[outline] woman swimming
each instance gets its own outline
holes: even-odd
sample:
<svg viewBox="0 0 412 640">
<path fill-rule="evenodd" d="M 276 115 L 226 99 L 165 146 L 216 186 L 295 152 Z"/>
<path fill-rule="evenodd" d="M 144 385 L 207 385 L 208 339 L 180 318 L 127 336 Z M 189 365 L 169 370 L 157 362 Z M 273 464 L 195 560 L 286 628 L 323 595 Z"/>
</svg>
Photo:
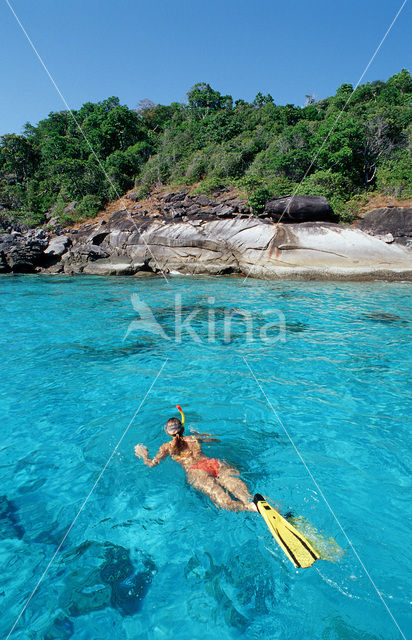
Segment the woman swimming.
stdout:
<svg viewBox="0 0 412 640">
<path fill-rule="evenodd" d="M 169 455 L 184 468 L 188 483 L 208 496 L 219 507 L 234 511 L 257 511 L 253 498 L 244 482 L 238 477 L 239 473 L 236 469 L 225 462 L 215 458 L 209 458 L 202 452 L 200 443 L 213 441 L 209 434 L 197 434 L 193 436 L 184 436 L 184 415 L 179 406 L 178 408 L 182 416 L 182 422 L 176 418 L 169 419 L 166 424 L 165 430 L 172 440 L 163 444 L 153 459 L 148 458 L 148 448 L 141 444 L 137 444 L 134 449 L 136 456 L 142 458 L 145 464 L 150 467 L 154 467 Z"/>
</svg>

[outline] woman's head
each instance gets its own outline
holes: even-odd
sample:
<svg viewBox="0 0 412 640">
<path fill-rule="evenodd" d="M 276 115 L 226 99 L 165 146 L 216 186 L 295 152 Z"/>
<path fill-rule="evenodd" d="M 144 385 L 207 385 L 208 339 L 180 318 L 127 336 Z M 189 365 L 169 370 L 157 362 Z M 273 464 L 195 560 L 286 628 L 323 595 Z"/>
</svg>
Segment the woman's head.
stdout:
<svg viewBox="0 0 412 640">
<path fill-rule="evenodd" d="M 184 432 L 184 428 L 181 422 L 178 418 L 171 418 L 166 422 L 165 429 L 166 433 L 172 437 L 178 436 L 182 436 Z"/>
</svg>

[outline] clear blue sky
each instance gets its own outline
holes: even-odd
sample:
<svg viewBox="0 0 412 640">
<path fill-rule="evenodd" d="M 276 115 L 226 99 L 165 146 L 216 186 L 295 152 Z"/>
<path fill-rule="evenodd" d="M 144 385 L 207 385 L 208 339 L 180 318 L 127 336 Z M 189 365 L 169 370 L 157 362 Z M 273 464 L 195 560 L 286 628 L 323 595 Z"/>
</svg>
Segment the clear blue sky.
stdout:
<svg viewBox="0 0 412 640">
<path fill-rule="evenodd" d="M 288 2 L 272 0 L 157 0 L 153 4 L 148 0 L 9 0 L 13 6 L 70 106 L 75 109 L 87 101 L 98 101 L 115 94 L 123 104 L 133 107 L 144 97 L 163 104 L 184 100 L 186 92 L 198 81 L 209 82 L 214 89 L 251 101 L 258 91 L 271 93 L 277 104 L 293 103 L 301 106 L 309 92 L 320 98 L 333 94 L 338 86 L 344 82 L 355 84 L 402 3 L 402 0 L 349 0 L 339 3 L 328 0 L 292 0 Z M 4 0 L 0 0 L 0 48 L 1 62 L 0 133 L 19 132 L 26 121 L 36 123 L 51 111 L 59 111 L 65 107 L 33 52 Z M 363 81 L 385 79 L 404 68 L 411 69 L 411 6 L 408 2 Z"/>
</svg>

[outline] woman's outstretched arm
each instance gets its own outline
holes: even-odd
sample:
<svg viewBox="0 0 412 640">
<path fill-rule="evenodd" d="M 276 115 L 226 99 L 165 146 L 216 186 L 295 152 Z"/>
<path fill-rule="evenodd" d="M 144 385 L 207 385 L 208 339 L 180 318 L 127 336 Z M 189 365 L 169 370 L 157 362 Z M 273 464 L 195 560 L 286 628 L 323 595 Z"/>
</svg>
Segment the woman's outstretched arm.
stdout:
<svg viewBox="0 0 412 640">
<path fill-rule="evenodd" d="M 193 438 L 194 436 L 199 442 L 208 443 L 213 442 L 220 443 L 221 441 L 215 435 L 215 434 L 204 433 L 200 433 L 196 431 L 193 429 L 190 430 Z"/>
<path fill-rule="evenodd" d="M 156 466 L 158 464 L 165 458 L 169 455 L 169 447 L 167 442 L 160 447 L 158 452 L 152 460 L 148 456 L 148 451 L 147 447 L 141 444 L 137 444 L 134 448 L 135 454 L 137 457 L 142 458 L 145 464 L 150 467 Z"/>
</svg>

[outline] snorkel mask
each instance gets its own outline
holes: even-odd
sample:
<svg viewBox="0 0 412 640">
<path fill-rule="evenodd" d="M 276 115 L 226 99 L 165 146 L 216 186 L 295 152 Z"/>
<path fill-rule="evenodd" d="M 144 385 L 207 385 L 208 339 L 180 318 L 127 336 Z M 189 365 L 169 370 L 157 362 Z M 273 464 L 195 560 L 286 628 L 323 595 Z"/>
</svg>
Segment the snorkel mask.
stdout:
<svg viewBox="0 0 412 640">
<path fill-rule="evenodd" d="M 184 428 L 185 418 L 183 411 L 180 406 L 176 405 L 181 415 L 181 422 L 178 418 L 173 418 L 167 421 L 165 428 L 166 433 L 170 436 L 173 437 L 177 435 L 181 436 L 184 432 Z"/>
</svg>

